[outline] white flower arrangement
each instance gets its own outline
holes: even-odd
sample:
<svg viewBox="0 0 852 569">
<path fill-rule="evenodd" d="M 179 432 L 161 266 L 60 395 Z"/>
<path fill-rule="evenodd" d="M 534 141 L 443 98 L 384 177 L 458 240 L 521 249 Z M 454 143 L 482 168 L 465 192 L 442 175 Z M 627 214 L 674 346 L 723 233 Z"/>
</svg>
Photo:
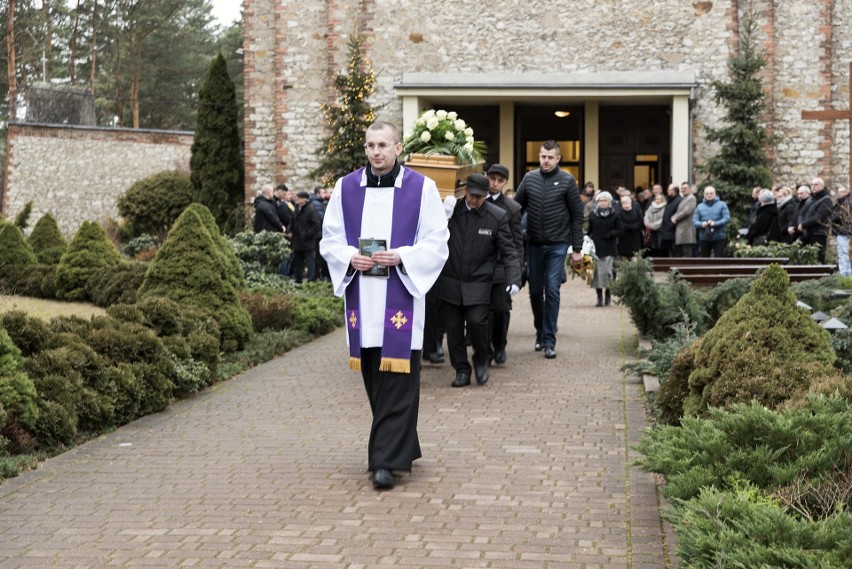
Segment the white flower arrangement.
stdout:
<svg viewBox="0 0 852 569">
<path fill-rule="evenodd" d="M 458 164 L 474 164 L 482 161 L 485 150 L 484 142 L 474 140 L 474 131 L 465 121 L 459 118 L 456 112 L 430 109 L 426 111 L 418 118 L 412 131 L 406 134 L 403 143 L 403 155 L 409 155 L 415 153 L 431 155 L 443 155 L 454 156 Z"/>
</svg>

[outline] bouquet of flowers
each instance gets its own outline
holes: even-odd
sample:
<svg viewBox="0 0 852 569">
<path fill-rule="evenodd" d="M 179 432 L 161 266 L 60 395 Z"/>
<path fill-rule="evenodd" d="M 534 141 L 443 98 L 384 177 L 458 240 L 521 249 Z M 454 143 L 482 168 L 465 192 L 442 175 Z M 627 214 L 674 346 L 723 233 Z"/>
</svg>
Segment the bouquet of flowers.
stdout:
<svg viewBox="0 0 852 569">
<path fill-rule="evenodd" d="M 405 135 L 403 143 L 403 155 L 409 155 L 415 153 L 430 155 L 438 155 L 453 156 L 458 164 L 476 164 L 482 160 L 486 149 L 484 142 L 474 140 L 472 128 L 459 118 L 457 113 L 431 109 L 424 112 L 418 119 L 413 130 Z"/>
<path fill-rule="evenodd" d="M 590 285 L 594 277 L 594 269 L 597 258 L 594 243 L 590 237 L 585 235 L 581 252 L 583 256 L 578 266 L 575 266 L 572 262 L 571 255 L 573 248 L 569 246 L 568 254 L 566 260 L 566 264 L 570 270 L 572 280 L 577 276 L 583 278 Z"/>
</svg>

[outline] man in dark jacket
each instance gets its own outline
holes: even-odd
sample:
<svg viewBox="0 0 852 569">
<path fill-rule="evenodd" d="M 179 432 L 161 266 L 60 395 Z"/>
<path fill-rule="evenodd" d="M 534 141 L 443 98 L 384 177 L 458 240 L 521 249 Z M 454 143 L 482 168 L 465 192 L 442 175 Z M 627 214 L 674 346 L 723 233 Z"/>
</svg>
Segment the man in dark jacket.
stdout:
<svg viewBox="0 0 852 569">
<path fill-rule="evenodd" d="M 833 211 L 833 205 L 830 193 L 821 178 L 814 178 L 811 183 L 811 197 L 804 207 L 798 229 L 802 234 L 802 244 L 817 244 L 819 263 L 825 263 L 825 253 L 827 238 Z"/>
<path fill-rule="evenodd" d="M 677 210 L 682 198 L 679 192 L 679 187 L 675 184 L 669 184 L 667 188 L 667 202 L 664 211 L 662 223 L 659 231 L 663 250 L 665 251 L 665 255 L 670 257 L 674 256 L 674 252 L 676 233 L 676 224 L 671 220 Z"/>
<path fill-rule="evenodd" d="M 507 360 L 506 349 L 511 307 L 512 309 L 511 295 L 507 293 L 506 288 L 508 284 L 504 260 L 500 256 L 495 271 L 488 318 L 490 346 L 489 359 L 499 364 L 504 364 Z M 508 182 L 509 172 L 507 167 L 501 164 L 493 164 L 487 171 L 489 186 L 488 202 L 502 208 L 509 217 L 509 223 L 518 259 L 519 271 L 521 270 L 523 247 L 523 238 L 520 227 L 521 207 L 514 200 L 503 195 L 503 190 Z"/>
<path fill-rule="evenodd" d="M 274 191 L 275 204 L 279 219 L 286 229 L 292 222 L 293 210 L 290 203 L 287 198 L 289 191 L 286 185 L 282 183 L 277 185 Z"/>
<path fill-rule="evenodd" d="M 521 181 L 515 198 L 527 215 L 527 267 L 530 298 L 536 332 L 535 351 L 544 349 L 546 359 L 556 358 L 556 332 L 560 301 L 560 290 L 565 270 L 565 263 L 568 247 L 572 247 L 572 264 L 579 265 L 582 260 L 583 224 L 583 205 L 580 199 L 578 186 L 573 176 L 558 167 L 561 156 L 559 145 L 553 140 L 546 140 L 539 152 L 540 169 L 528 172 Z"/>
<path fill-rule="evenodd" d="M 303 265 L 307 264 L 307 278 L 309 282 L 316 281 L 315 262 L 316 237 L 321 234 L 321 224 L 315 208 L 310 203 L 310 195 L 303 191 L 297 193 L 297 206 L 292 224 L 290 228 L 291 244 L 293 255 L 291 266 L 293 278 L 297 282 L 302 282 Z"/>
<path fill-rule="evenodd" d="M 284 226 L 279 217 L 273 197 L 274 186 L 271 184 L 265 184 L 262 188 L 261 193 L 254 199 L 255 214 L 253 229 L 256 234 L 262 231 L 267 231 L 284 232 Z"/>
<path fill-rule="evenodd" d="M 506 273 L 507 291 L 515 295 L 520 289 L 520 272 L 516 249 L 513 241 L 507 213 L 501 208 L 487 202 L 489 182 L 487 177 L 481 174 L 472 174 L 467 181 L 465 197 L 457 203 L 448 224 L 450 233 L 448 259 L 435 285 L 435 293 L 444 303 L 445 322 L 449 356 L 456 374 L 452 387 L 462 387 L 470 384 L 471 366 L 468 360 L 465 338 L 465 323 L 473 350 L 473 366 L 477 383 L 484 384 L 489 380 L 487 323 L 489 302 L 498 256 L 503 262 Z"/>
</svg>

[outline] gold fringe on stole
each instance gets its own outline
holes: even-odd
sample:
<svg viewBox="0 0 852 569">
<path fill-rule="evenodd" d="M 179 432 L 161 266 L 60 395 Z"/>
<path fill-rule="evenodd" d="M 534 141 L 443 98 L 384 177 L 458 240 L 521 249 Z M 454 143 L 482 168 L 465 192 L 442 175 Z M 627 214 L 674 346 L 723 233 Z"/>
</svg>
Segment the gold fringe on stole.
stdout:
<svg viewBox="0 0 852 569">
<path fill-rule="evenodd" d="M 361 358 L 351 357 L 349 359 L 349 366 L 350 370 L 360 372 L 361 370 Z"/>
<path fill-rule="evenodd" d="M 383 357 L 380 362 L 379 371 L 411 374 L 411 365 L 410 359 L 386 358 Z"/>
</svg>

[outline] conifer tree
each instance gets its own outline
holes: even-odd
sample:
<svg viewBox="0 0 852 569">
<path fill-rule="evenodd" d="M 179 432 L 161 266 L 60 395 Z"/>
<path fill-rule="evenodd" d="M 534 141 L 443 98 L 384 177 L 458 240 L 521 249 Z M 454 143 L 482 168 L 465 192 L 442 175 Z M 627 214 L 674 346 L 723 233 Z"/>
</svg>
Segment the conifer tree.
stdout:
<svg viewBox="0 0 852 569">
<path fill-rule="evenodd" d="M 151 297 L 164 297 L 179 303 L 195 306 L 208 312 L 219 324 L 221 332 L 221 346 L 224 351 L 233 351 L 242 348 L 251 336 L 252 332 L 251 318 L 247 311 L 240 305 L 236 288 L 228 275 L 227 261 L 196 210 L 197 206 L 185 210 L 175 222 L 166 240 L 151 263 L 137 295 L 138 302 L 142 302 Z"/>
<path fill-rule="evenodd" d="M 37 260 L 30 245 L 25 238 L 18 227 L 10 223 L 0 221 L 0 271 L 4 267 L 27 265 L 35 264 Z"/>
<path fill-rule="evenodd" d="M 55 219 L 50 213 L 45 213 L 38 221 L 28 239 L 29 242 L 40 264 L 46 264 L 51 265 L 58 264 L 67 247 L 65 239 L 61 232 Z"/>
<path fill-rule="evenodd" d="M 87 221 L 82 224 L 65 253 L 61 258 L 56 273 L 56 294 L 58 299 L 73 300 L 87 300 L 86 284 L 90 277 L 100 269 L 107 266 L 119 264 L 121 258 L 120 253 L 109 239 L 104 229 L 98 222 Z"/>
<path fill-rule="evenodd" d="M 708 183 L 714 186 L 722 199 L 728 203 L 732 215 L 743 219 L 752 203 L 751 192 L 754 187 L 769 187 L 772 179 L 765 148 L 773 146 L 776 140 L 761 122 L 761 117 L 765 110 L 766 95 L 762 87 L 761 72 L 767 63 L 763 51 L 759 50 L 757 37 L 758 25 L 756 13 L 748 12 L 743 19 L 739 53 L 730 59 L 727 66 L 730 78 L 727 82 L 718 80 L 711 82 L 713 101 L 725 108 L 724 125 L 717 128 L 705 126 L 707 141 L 720 143 L 719 153 L 697 168 L 701 172 L 708 174 Z"/>
<path fill-rule="evenodd" d="M 234 84 L 229 75 L 225 59 L 220 52 L 210 65 L 206 79 L 199 93 L 199 105 L 195 135 L 190 157 L 191 179 L 195 192 L 195 200 L 209 208 L 220 227 L 224 228 L 229 225 L 236 226 L 235 215 L 238 207 L 244 199 L 244 168 L 237 119 L 238 114 Z"/>
<path fill-rule="evenodd" d="M 367 99 L 374 92 L 375 74 L 369 61 L 364 60 L 363 53 L 364 37 L 360 35 L 350 38 L 347 73 L 337 75 L 334 85 L 339 94 L 338 102 L 321 106 L 327 125 L 329 134 L 323 141 L 319 150 L 320 164 L 310 175 L 320 180 L 323 185 L 328 186 L 332 185 L 336 179 L 362 166 L 366 161 L 363 147 L 365 130 L 375 119 L 375 109 L 368 104 Z"/>
</svg>

